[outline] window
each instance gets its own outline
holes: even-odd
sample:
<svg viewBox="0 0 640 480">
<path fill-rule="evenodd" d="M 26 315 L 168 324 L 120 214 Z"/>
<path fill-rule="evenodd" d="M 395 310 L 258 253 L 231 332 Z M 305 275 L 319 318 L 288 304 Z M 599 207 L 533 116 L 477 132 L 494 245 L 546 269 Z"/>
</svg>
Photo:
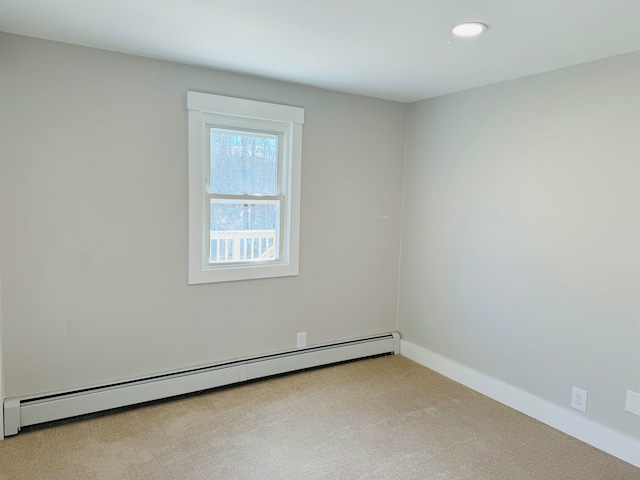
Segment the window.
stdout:
<svg viewBox="0 0 640 480">
<path fill-rule="evenodd" d="M 187 108 L 189 112 L 189 284 L 206 283 L 298 275 L 301 154 L 301 143 L 304 109 L 300 108 L 195 92 L 187 92 Z"/>
</svg>

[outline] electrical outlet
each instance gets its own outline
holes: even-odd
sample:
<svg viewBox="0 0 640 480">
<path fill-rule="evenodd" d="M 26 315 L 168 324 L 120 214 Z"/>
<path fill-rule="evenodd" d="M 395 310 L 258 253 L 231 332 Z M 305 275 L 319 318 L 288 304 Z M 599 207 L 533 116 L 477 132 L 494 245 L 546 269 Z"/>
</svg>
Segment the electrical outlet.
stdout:
<svg viewBox="0 0 640 480">
<path fill-rule="evenodd" d="M 306 347 L 307 337 L 307 332 L 298 332 L 297 335 L 297 340 L 296 344 L 297 348 L 301 348 Z"/>
<path fill-rule="evenodd" d="M 579 410 L 583 412 L 586 412 L 587 399 L 588 391 L 578 388 L 574 386 L 572 392 L 571 407 L 575 409 Z"/>
<path fill-rule="evenodd" d="M 625 406 L 625 411 L 640 416 L 640 393 L 635 392 L 630 390 L 627 390 Z"/>
</svg>

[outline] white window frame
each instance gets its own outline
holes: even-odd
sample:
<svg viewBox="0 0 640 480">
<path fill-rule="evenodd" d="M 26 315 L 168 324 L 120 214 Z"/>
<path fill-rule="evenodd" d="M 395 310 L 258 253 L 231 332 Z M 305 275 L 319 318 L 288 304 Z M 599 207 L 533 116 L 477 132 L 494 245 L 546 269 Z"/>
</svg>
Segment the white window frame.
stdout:
<svg viewBox="0 0 640 480">
<path fill-rule="evenodd" d="M 217 95 L 187 91 L 189 160 L 188 185 L 188 284 L 199 284 L 234 281 L 299 275 L 299 239 L 302 143 L 302 126 L 304 122 L 304 112 L 303 108 Z M 259 260 L 234 263 L 209 263 L 209 242 L 210 195 L 207 190 L 209 165 L 209 129 L 213 126 L 277 133 L 279 137 L 280 162 L 278 171 L 280 188 L 278 194 L 282 195 L 281 228 L 279 235 L 280 257 L 275 260 Z"/>
</svg>

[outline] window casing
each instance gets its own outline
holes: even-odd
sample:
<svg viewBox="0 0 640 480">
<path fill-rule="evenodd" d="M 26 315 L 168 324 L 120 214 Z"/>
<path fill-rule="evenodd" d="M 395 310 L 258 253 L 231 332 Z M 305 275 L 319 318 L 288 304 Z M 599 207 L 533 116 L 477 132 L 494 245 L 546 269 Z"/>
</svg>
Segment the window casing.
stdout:
<svg viewBox="0 0 640 480">
<path fill-rule="evenodd" d="M 187 106 L 189 116 L 189 284 L 220 282 L 298 275 L 301 155 L 301 141 L 304 110 L 300 108 L 195 92 L 187 92 Z"/>
</svg>

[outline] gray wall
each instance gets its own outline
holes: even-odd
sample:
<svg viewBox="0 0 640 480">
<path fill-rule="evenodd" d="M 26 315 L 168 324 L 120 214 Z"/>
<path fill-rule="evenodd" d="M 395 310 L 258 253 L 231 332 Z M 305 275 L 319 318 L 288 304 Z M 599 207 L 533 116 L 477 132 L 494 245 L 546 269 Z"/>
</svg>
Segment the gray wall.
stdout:
<svg viewBox="0 0 640 480">
<path fill-rule="evenodd" d="M 640 53 L 617 57 L 419 102 L 410 106 L 404 208 L 399 327 L 404 339 L 566 408 L 569 404 L 572 384 L 589 390 L 588 417 L 620 432 L 640 439 L 640 418 L 623 411 L 626 389 L 640 390 Z"/>
<path fill-rule="evenodd" d="M 0 193 L 3 333 L 6 396 L 26 395 L 95 384 L 295 348 L 296 332 L 307 331 L 310 345 L 396 330 L 400 216 L 407 105 L 58 43 L 3 34 L 0 38 L 2 129 Z M 296 277 L 187 287 L 187 116 L 184 93 L 189 89 L 305 107 L 300 275 Z"/>
</svg>

